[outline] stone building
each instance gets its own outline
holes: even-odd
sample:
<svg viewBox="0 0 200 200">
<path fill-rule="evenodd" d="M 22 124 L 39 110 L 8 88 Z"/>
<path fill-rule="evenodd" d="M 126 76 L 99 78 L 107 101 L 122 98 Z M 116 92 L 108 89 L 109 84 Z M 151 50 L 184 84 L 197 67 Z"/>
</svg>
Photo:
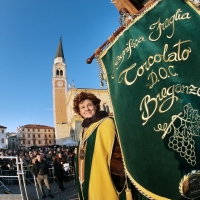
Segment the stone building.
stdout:
<svg viewBox="0 0 200 200">
<path fill-rule="evenodd" d="M 18 144 L 20 148 L 26 148 L 32 146 L 40 146 L 38 147 L 45 146 L 54 145 L 55 143 L 55 131 L 54 127 L 52 127 L 44 125 L 34 124 L 29 124 L 22 126 L 18 127 L 17 132 L 17 134 Z"/>
<path fill-rule="evenodd" d="M 18 145 L 17 134 L 13 132 L 9 133 L 8 131 L 6 134 L 6 148 L 9 149 L 18 150 Z"/>
</svg>

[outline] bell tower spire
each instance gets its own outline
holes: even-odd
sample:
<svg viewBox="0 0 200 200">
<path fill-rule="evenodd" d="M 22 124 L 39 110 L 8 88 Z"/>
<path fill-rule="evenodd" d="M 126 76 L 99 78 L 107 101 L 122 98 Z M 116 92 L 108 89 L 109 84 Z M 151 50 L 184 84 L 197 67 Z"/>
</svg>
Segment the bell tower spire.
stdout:
<svg viewBox="0 0 200 200">
<path fill-rule="evenodd" d="M 55 58 L 60 57 L 64 59 L 64 56 L 62 44 L 62 37 L 60 37 L 60 41 L 58 47 Z"/>
<path fill-rule="evenodd" d="M 62 41 L 62 37 L 60 37 L 60 39 L 56 54 L 54 61 L 54 64 L 58 62 L 60 62 L 65 63 L 64 52 L 63 53 Z"/>
</svg>

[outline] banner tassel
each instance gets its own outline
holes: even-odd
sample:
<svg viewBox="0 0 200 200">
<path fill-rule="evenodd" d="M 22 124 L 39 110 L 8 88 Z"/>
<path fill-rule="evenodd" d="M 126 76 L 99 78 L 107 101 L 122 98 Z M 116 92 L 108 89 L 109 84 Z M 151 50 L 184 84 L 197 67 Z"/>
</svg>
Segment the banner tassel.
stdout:
<svg viewBox="0 0 200 200">
<path fill-rule="evenodd" d="M 125 191 L 126 193 L 126 200 L 133 200 L 132 196 L 131 189 L 129 189 L 127 177 L 127 175 L 125 172 L 126 183 L 126 187 Z"/>
<path fill-rule="evenodd" d="M 128 188 L 127 187 L 125 193 L 126 191 L 126 200 L 133 200 L 131 190 Z"/>
</svg>

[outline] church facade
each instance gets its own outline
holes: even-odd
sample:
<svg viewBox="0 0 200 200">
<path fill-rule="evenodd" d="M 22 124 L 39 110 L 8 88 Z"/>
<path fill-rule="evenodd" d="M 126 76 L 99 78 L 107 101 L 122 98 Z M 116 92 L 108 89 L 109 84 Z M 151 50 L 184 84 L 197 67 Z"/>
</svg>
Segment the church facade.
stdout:
<svg viewBox="0 0 200 200">
<path fill-rule="evenodd" d="M 78 142 L 79 140 L 79 135 L 81 128 L 82 118 L 78 115 L 74 113 L 73 108 L 73 100 L 75 96 L 82 91 L 94 93 L 101 101 L 100 105 L 101 109 L 107 111 L 111 116 L 113 111 L 112 108 L 108 93 L 106 89 L 101 89 L 81 88 L 77 88 L 73 85 L 70 87 L 68 87 L 67 80 L 66 69 L 67 65 L 65 63 L 65 59 L 62 44 L 62 39 L 60 39 L 58 47 L 54 61 L 53 68 L 52 86 L 53 92 L 53 112 L 54 118 L 55 136 L 56 144 L 61 145 L 68 139 Z"/>
</svg>

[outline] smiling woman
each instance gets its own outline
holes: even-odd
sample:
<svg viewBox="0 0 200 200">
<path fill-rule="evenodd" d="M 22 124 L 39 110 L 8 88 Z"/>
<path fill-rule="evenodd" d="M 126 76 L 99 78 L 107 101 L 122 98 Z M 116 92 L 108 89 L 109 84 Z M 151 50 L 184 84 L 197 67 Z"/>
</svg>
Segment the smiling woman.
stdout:
<svg viewBox="0 0 200 200">
<path fill-rule="evenodd" d="M 107 112 L 103 111 L 100 111 L 100 101 L 95 95 L 91 93 L 82 92 L 76 96 L 74 100 L 74 110 L 76 113 L 81 115 L 84 119 L 82 124 L 83 128 L 80 138 L 80 142 L 78 150 L 77 177 L 79 177 L 79 182 L 78 186 L 80 199 L 88 200 L 89 199 L 95 199 L 99 200 L 106 199 L 119 200 L 118 192 L 122 192 L 124 188 L 125 184 L 125 177 L 122 160 L 121 153 L 119 146 L 118 139 L 116 135 L 116 131 L 113 119 L 109 117 Z M 113 177 L 114 177 L 115 188 L 113 184 Z M 99 186 L 102 186 L 100 191 Z"/>
<path fill-rule="evenodd" d="M 145 200 L 146 198 L 141 195 L 135 188 L 132 184 L 130 191 L 128 181 L 125 174 L 122 159 L 121 149 L 119 143 L 119 139 L 117 135 L 115 126 L 114 119 L 108 116 L 108 113 L 104 111 L 100 111 L 100 104 L 101 100 L 97 98 L 93 93 L 82 92 L 74 97 L 74 109 L 75 113 L 81 115 L 84 119 L 82 124 L 83 130 L 80 134 L 80 142 L 78 147 L 77 158 L 77 164 L 76 177 L 78 178 L 78 182 L 79 200 L 86 200 L 131 200 L 133 196 L 133 200 Z"/>
</svg>

